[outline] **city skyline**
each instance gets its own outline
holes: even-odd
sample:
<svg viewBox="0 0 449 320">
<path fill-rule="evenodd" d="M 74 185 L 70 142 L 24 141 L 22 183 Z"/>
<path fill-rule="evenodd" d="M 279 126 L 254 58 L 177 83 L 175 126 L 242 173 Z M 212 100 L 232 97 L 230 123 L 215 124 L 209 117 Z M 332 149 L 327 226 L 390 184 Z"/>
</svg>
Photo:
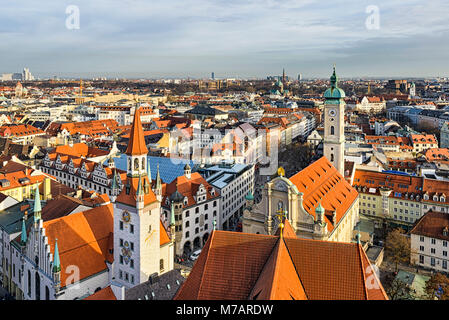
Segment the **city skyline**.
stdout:
<svg viewBox="0 0 449 320">
<path fill-rule="evenodd" d="M 345 1 L 344 5 L 311 0 L 297 1 L 214 1 L 190 0 L 166 3 L 159 1 L 97 1 L 93 4 L 86 1 L 74 3 L 63 1 L 56 3 L 45 1 L 37 3 L 26 1 L 19 6 L 15 3 L 6 3 L 0 13 L 0 38 L 6 50 L 0 51 L 0 73 L 9 73 L 27 66 L 39 78 L 60 77 L 160 78 L 207 78 L 213 70 L 217 78 L 263 78 L 269 75 L 277 75 L 283 67 L 291 77 L 296 77 L 299 72 L 306 78 L 326 78 L 331 64 L 336 63 L 342 78 L 359 77 L 443 77 L 449 75 L 444 53 L 448 50 L 449 24 L 444 18 L 449 12 L 449 4 L 439 0 L 427 2 L 425 6 L 419 1 Z M 68 29 L 66 24 L 72 12 L 65 13 L 69 5 L 76 5 L 79 10 L 79 29 Z M 372 5 L 379 10 L 379 27 L 370 29 L 367 24 L 372 13 Z"/>
</svg>

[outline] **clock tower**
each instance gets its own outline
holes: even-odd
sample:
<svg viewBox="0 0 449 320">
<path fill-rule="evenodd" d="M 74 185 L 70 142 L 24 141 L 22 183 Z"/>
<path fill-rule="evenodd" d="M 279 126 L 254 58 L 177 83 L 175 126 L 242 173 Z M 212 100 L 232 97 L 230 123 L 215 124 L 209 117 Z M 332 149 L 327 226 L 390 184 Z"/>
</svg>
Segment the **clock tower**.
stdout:
<svg viewBox="0 0 449 320">
<path fill-rule="evenodd" d="M 345 92 L 338 87 L 338 78 L 335 71 L 335 67 L 334 65 L 333 75 L 330 77 L 331 87 L 325 91 L 324 96 L 326 100 L 324 108 L 324 141 L 323 143 L 324 155 L 340 173 L 344 176 L 344 145 L 345 141 L 344 130 Z"/>
<path fill-rule="evenodd" d="M 129 288 L 147 281 L 152 274 L 160 272 L 160 261 L 161 257 L 160 240 L 161 225 L 160 218 L 160 202 L 152 190 L 148 176 L 147 159 L 148 150 L 146 146 L 140 116 L 140 111 L 137 107 L 130 133 L 129 143 L 125 153 L 127 157 L 127 177 L 122 190 L 117 196 L 114 205 L 114 263 L 113 272 L 114 282 Z"/>
</svg>

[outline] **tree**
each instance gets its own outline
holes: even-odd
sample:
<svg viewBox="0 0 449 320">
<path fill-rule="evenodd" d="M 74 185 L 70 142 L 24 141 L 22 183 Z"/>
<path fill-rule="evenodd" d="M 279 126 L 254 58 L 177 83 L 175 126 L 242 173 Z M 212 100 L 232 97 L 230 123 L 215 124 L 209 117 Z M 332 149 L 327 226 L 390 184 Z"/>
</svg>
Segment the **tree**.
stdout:
<svg viewBox="0 0 449 320">
<path fill-rule="evenodd" d="M 393 300 L 398 300 L 413 299 L 413 298 L 416 293 L 408 284 L 401 280 L 397 278 L 393 278 L 389 284 L 386 288 L 386 292 L 390 299 Z"/>
<path fill-rule="evenodd" d="M 410 255 L 411 251 L 410 240 L 404 233 L 404 231 L 400 228 L 398 228 L 388 233 L 385 244 L 385 255 L 391 259 L 395 264 L 395 271 L 398 272 L 398 263 L 408 263 L 410 260 Z"/>
<path fill-rule="evenodd" d="M 441 273 L 436 273 L 431 276 L 431 277 L 426 283 L 425 291 L 429 299 L 433 299 L 432 300 L 436 297 L 440 300 L 449 300 L 449 278 Z"/>
</svg>

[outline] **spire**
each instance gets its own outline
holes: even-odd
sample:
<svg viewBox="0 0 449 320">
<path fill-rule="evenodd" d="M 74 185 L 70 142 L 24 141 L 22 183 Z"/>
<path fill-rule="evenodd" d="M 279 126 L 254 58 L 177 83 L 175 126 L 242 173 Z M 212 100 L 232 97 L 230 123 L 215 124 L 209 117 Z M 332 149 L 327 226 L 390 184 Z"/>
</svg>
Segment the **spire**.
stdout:
<svg viewBox="0 0 449 320">
<path fill-rule="evenodd" d="M 117 180 L 117 171 L 115 168 L 114 173 L 112 184 L 112 189 L 113 191 L 117 189 L 118 189 Z"/>
<path fill-rule="evenodd" d="M 143 155 L 149 153 L 145 143 L 144 134 L 141 122 L 140 115 L 140 110 L 137 106 L 134 115 L 133 123 L 131 128 L 129 141 L 128 146 L 124 154 L 131 155 Z"/>
<path fill-rule="evenodd" d="M 59 254 L 58 246 L 57 241 L 57 237 L 55 240 L 54 261 L 53 262 L 53 272 L 60 272 L 61 270 Z"/>
<path fill-rule="evenodd" d="M 160 189 L 161 187 L 161 180 L 159 170 L 159 165 L 158 163 L 157 168 L 156 184 L 156 189 Z"/>
<path fill-rule="evenodd" d="M 142 186 L 142 176 L 139 176 L 138 186 L 137 189 L 137 193 L 136 193 L 138 197 L 139 200 L 139 196 L 143 196 L 144 194 Z"/>
<path fill-rule="evenodd" d="M 22 223 L 21 240 L 21 244 L 24 245 L 27 241 L 27 236 L 25 222 L 25 218 L 22 219 Z"/>
<path fill-rule="evenodd" d="M 34 220 L 36 221 L 41 218 L 41 211 L 42 211 L 40 198 L 39 189 L 37 185 L 36 185 L 34 202 L 34 206 L 33 210 L 34 214 Z"/>
<path fill-rule="evenodd" d="M 333 73 L 331 77 L 330 76 L 331 87 L 335 88 L 338 87 L 338 78 L 336 74 L 335 64 L 334 63 L 333 72 Z"/>
<path fill-rule="evenodd" d="M 171 211 L 170 224 L 171 226 L 175 225 L 175 220 L 174 205 L 173 200 L 171 203 Z"/>
<path fill-rule="evenodd" d="M 150 159 L 151 158 L 147 157 L 147 171 L 148 179 L 151 186 L 152 181 L 151 174 Z"/>
</svg>

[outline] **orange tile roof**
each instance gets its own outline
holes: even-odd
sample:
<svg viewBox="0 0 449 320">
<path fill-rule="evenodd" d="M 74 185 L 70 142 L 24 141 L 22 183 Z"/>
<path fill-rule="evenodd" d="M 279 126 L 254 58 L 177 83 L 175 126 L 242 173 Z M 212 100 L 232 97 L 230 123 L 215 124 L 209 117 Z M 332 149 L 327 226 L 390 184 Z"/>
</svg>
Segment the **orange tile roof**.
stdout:
<svg viewBox="0 0 449 320">
<path fill-rule="evenodd" d="M 428 195 L 429 196 L 429 200 L 422 199 L 423 202 L 436 202 L 445 204 L 449 204 L 449 181 L 443 180 L 423 179 L 423 185 L 422 187 L 423 193 Z M 441 195 L 445 197 L 445 201 L 441 202 L 440 199 Z M 433 198 L 434 196 L 438 196 L 438 201 L 434 201 Z"/>
<path fill-rule="evenodd" d="M 104 288 L 91 295 L 84 299 L 85 300 L 117 300 L 110 286 L 108 286 Z"/>
<path fill-rule="evenodd" d="M 183 207 L 188 207 L 192 206 L 196 204 L 195 196 L 201 184 L 203 185 L 206 191 L 206 199 L 208 200 L 219 197 L 219 192 L 216 190 L 214 195 L 210 194 L 213 187 L 197 172 L 193 172 L 188 180 L 186 176 L 180 176 L 175 179 L 169 184 L 162 184 L 162 196 L 163 194 L 162 205 L 165 206 L 166 204 L 166 198 L 173 194 L 177 190 L 182 195 L 187 198 L 187 203 L 185 206 L 183 202 Z"/>
<path fill-rule="evenodd" d="M 357 199 L 358 193 L 345 179 L 329 161 L 324 156 L 288 179 L 298 188 L 298 191 L 303 193 L 303 206 L 306 211 L 313 216 L 315 216 L 315 210 L 320 202 L 326 212 L 325 219 L 327 223 L 328 230 L 330 233 Z M 332 212 L 336 211 L 336 220 L 335 225 L 332 219 Z"/>
<path fill-rule="evenodd" d="M 128 155 L 141 155 L 148 154 L 148 150 L 145 142 L 144 135 L 140 118 L 140 109 L 136 109 L 133 122 L 130 133 L 130 137 L 129 141 L 128 146 L 125 152 Z"/>
<path fill-rule="evenodd" d="M 65 272 L 67 266 L 73 265 L 78 266 L 80 273 L 80 280 L 106 270 L 107 266 L 105 262 L 109 257 L 110 238 L 113 231 L 113 204 L 109 204 L 96 207 L 86 211 L 73 214 L 56 219 L 47 221 L 43 223 L 50 248 L 50 252 L 54 254 L 55 239 L 58 239 L 58 245 L 61 267 L 61 285 L 65 286 L 67 278 L 71 274 Z"/>
<path fill-rule="evenodd" d="M 437 144 L 437 141 L 434 135 L 432 134 L 411 134 L 411 139 L 413 144 Z"/>
<path fill-rule="evenodd" d="M 135 207 L 137 199 L 137 190 L 139 181 L 139 177 L 127 177 L 127 179 L 122 190 L 116 199 L 116 202 L 122 203 L 131 206 Z M 156 201 L 157 201 L 156 196 L 151 189 L 151 185 L 149 183 L 148 177 L 145 174 L 142 178 L 142 186 L 143 190 L 146 183 L 150 186 L 148 191 L 149 192 L 144 194 L 144 205 L 147 205 Z M 130 188 L 129 194 L 126 193 L 126 186 L 129 182 Z"/>
<path fill-rule="evenodd" d="M 214 231 L 209 238 L 190 274 L 175 296 L 174 300 L 187 300 L 206 299 L 213 300 L 282 299 L 341 300 L 388 299 L 379 280 L 372 271 L 372 267 L 360 244 L 323 241 L 295 238 L 281 238 L 274 236 L 224 231 Z"/>
<path fill-rule="evenodd" d="M 388 188 L 393 191 L 390 195 L 390 197 L 405 199 L 406 194 L 411 201 L 416 201 L 416 197 L 412 200 L 410 198 L 410 194 L 422 196 L 423 178 L 419 177 L 405 175 L 395 174 L 356 169 L 353 181 L 353 186 L 360 190 L 359 192 L 376 195 L 380 195 L 380 188 Z"/>
<path fill-rule="evenodd" d="M 170 239 L 168 235 L 167 231 L 161 221 L 160 222 L 160 246 L 164 245 L 170 242 Z"/>
<path fill-rule="evenodd" d="M 449 160 L 449 149 L 447 148 L 431 148 L 426 150 L 425 155 L 427 161 L 445 161 Z"/>
<path fill-rule="evenodd" d="M 412 234 L 420 235 L 443 240 L 449 241 L 449 214 L 441 212 L 430 211 L 421 217 L 410 232 Z M 446 235 L 442 232 L 447 231 Z"/>
</svg>

